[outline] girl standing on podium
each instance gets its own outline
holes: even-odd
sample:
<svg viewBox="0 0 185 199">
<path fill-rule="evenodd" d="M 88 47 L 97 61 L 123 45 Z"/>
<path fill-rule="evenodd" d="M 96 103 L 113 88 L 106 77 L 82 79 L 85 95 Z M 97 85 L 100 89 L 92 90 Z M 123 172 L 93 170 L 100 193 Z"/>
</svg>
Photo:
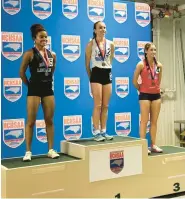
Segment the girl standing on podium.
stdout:
<svg viewBox="0 0 185 199">
<path fill-rule="evenodd" d="M 155 57 L 156 55 L 156 48 L 154 44 L 152 43 L 147 43 L 144 48 L 145 57 L 143 61 L 140 61 L 137 65 L 134 73 L 133 82 L 134 85 L 139 92 L 140 114 L 141 112 L 140 133 L 140 137 L 145 139 L 146 135 L 147 124 L 149 119 L 149 114 L 150 116 L 150 128 L 151 142 L 151 146 L 148 150 L 148 155 L 152 152 L 160 153 L 164 151 L 155 144 L 156 140 L 157 126 L 157 122 L 161 106 L 160 83 L 161 85 L 162 72 L 163 68 L 161 63 L 157 61 Z M 139 75 L 141 78 L 141 84 L 138 84 L 138 79 Z"/>
<path fill-rule="evenodd" d="M 20 69 L 20 76 L 22 80 L 28 88 L 27 101 L 27 120 L 25 132 L 26 142 L 26 152 L 24 158 L 23 156 L 23 161 L 31 161 L 32 154 L 31 149 L 31 145 L 33 132 L 33 128 L 35 124 L 37 114 L 40 103 L 40 99 L 41 100 L 44 116 L 46 127 L 47 136 L 49 152 L 48 150 L 48 157 L 53 158 L 58 158 L 59 154 L 53 150 L 53 144 L 54 130 L 53 119 L 55 102 L 54 101 L 54 94 L 52 88 L 53 75 L 55 67 L 56 61 L 56 54 L 46 49 L 47 41 L 47 33 L 43 26 L 39 24 L 35 24 L 31 26 L 31 33 L 35 46 L 29 50 L 24 53 L 23 58 Z M 26 75 L 26 71 L 29 65 L 31 77 L 28 81 Z"/>
<path fill-rule="evenodd" d="M 113 42 L 105 38 L 106 30 L 106 26 L 104 22 L 98 21 L 94 25 L 93 39 L 87 44 L 86 51 L 86 56 L 85 63 L 88 76 L 91 84 L 91 88 L 94 102 L 93 119 L 94 131 L 94 141 L 104 141 L 105 139 L 109 140 L 113 139 L 113 136 L 108 135 L 106 129 L 107 115 L 109 102 L 112 92 L 112 75 L 111 71 L 112 65 L 112 60 L 114 56 L 114 47 Z M 90 68 L 90 60 L 92 64 L 92 71 Z"/>
</svg>

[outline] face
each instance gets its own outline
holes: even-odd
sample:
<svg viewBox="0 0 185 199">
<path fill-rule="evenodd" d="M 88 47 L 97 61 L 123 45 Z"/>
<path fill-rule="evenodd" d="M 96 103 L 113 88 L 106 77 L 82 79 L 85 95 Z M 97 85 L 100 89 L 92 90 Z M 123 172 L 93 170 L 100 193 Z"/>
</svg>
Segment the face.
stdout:
<svg viewBox="0 0 185 199">
<path fill-rule="evenodd" d="M 154 44 L 153 44 L 148 48 L 149 49 L 145 51 L 147 55 L 148 58 L 154 58 L 156 55 L 156 48 Z"/>
<path fill-rule="evenodd" d="M 35 44 L 40 46 L 43 47 L 47 45 L 47 32 L 45 31 L 41 31 L 37 33 L 35 40 Z"/>
<path fill-rule="evenodd" d="M 97 25 L 96 23 L 96 29 L 94 31 L 96 34 L 96 36 L 104 37 L 106 32 L 106 27 L 105 23 L 101 22 L 100 21 Z"/>
</svg>

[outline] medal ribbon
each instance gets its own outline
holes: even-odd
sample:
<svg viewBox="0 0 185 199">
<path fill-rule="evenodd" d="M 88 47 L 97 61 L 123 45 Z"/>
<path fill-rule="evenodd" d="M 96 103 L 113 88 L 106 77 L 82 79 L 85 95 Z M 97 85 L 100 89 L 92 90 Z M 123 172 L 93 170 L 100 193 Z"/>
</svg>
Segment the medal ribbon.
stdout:
<svg viewBox="0 0 185 199">
<path fill-rule="evenodd" d="M 44 58 L 42 55 L 36 47 L 35 48 L 40 58 L 44 61 L 46 68 L 50 67 L 49 66 L 49 62 L 48 55 L 46 49 L 44 49 Z"/>
<path fill-rule="evenodd" d="M 104 43 L 104 50 L 101 50 L 99 44 L 96 39 L 95 37 L 95 39 L 96 43 L 98 48 L 99 49 L 102 60 L 104 61 L 106 52 L 106 40 Z"/>
</svg>

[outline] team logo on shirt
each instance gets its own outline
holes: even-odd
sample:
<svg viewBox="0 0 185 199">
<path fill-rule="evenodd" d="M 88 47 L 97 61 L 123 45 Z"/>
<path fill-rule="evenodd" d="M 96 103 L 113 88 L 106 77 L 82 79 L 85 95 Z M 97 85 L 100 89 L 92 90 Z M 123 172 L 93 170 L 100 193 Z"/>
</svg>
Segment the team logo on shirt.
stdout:
<svg viewBox="0 0 185 199">
<path fill-rule="evenodd" d="M 80 92 L 80 78 L 76 78 L 78 77 L 74 78 L 64 78 L 64 93 L 66 97 L 72 100 L 76 99 L 79 96 Z"/>
<path fill-rule="evenodd" d="M 52 51 L 51 38 L 51 36 L 47 36 L 47 45 L 45 46 L 46 48 L 47 49 L 51 51 Z"/>
<path fill-rule="evenodd" d="M 124 23 L 127 19 L 127 5 L 126 3 L 118 2 L 117 2 L 114 0 L 113 5 L 113 15 L 115 20 L 119 23 Z"/>
<path fill-rule="evenodd" d="M 113 40 L 115 48 L 114 56 L 117 61 L 121 63 L 123 63 L 123 62 L 127 61 L 130 55 L 129 39 L 127 38 L 113 38 Z"/>
<path fill-rule="evenodd" d="M 7 120 L 3 120 L 3 140 L 6 145 L 11 148 L 16 148 L 18 147 L 24 142 L 25 138 L 25 128 L 24 119 L 9 119 Z"/>
<path fill-rule="evenodd" d="M 116 135 L 126 136 L 130 134 L 131 130 L 131 112 L 125 112 L 123 113 L 115 113 L 115 132 L 118 134 Z"/>
<path fill-rule="evenodd" d="M 65 139 L 68 140 L 73 140 L 80 139 L 80 138 L 82 134 L 82 115 L 75 115 L 71 116 L 63 116 L 63 134 Z"/>
<path fill-rule="evenodd" d="M 146 133 L 149 133 L 150 131 L 150 124 L 151 126 L 150 121 L 150 116 L 149 114 L 149 119 L 147 123 L 147 126 Z M 140 128 L 141 118 L 141 114 L 139 114 L 139 126 Z"/>
<path fill-rule="evenodd" d="M 129 78 L 127 77 L 116 77 L 115 80 L 115 86 L 116 94 L 121 98 L 122 98 L 126 97 L 129 93 Z"/>
<path fill-rule="evenodd" d="M 78 0 L 62 0 L 62 11 L 65 17 L 71 20 L 72 19 L 73 19 L 78 16 Z"/>
<path fill-rule="evenodd" d="M 63 57 L 67 60 L 71 62 L 75 61 L 80 57 L 81 51 L 80 36 L 76 35 L 61 35 L 61 39 L 62 53 Z"/>
<path fill-rule="evenodd" d="M 2 0 L 2 4 L 4 11 L 11 15 L 14 15 L 18 13 L 21 9 L 21 0 Z"/>
<path fill-rule="evenodd" d="M 46 129 L 46 125 L 44 120 L 36 120 L 36 137 L 40 142 L 45 143 L 47 142 L 47 136 Z"/>
<path fill-rule="evenodd" d="M 145 27 L 150 24 L 150 6 L 148 4 L 142 3 L 135 3 L 135 19 L 139 26 L 140 25 L 141 27 Z"/>
<path fill-rule="evenodd" d="M 105 5 L 104 0 L 87 0 L 87 13 L 90 20 L 95 23 L 95 22 L 99 21 L 103 21 L 105 17 Z"/>
<path fill-rule="evenodd" d="M 2 53 L 4 57 L 11 61 L 12 61 L 16 60 L 22 56 L 23 52 L 23 33 L 21 32 L 3 32 L 1 33 L 2 47 Z"/>
<path fill-rule="evenodd" d="M 137 41 L 137 52 L 138 56 L 142 61 L 145 57 L 144 56 L 144 48 L 146 43 L 151 43 L 148 41 Z"/>
<path fill-rule="evenodd" d="M 52 0 L 32 0 L 32 11 L 36 17 L 41 18 L 39 19 L 43 20 L 49 17 L 52 13 Z"/>
<path fill-rule="evenodd" d="M 14 102 L 20 99 L 22 95 L 22 82 L 21 78 L 4 78 L 3 80 L 3 84 L 4 96 L 6 99 L 12 102 Z"/>
<path fill-rule="evenodd" d="M 114 151 L 110 152 L 110 169 L 113 173 L 117 174 L 121 172 L 124 166 L 124 151 L 122 150 L 118 151 Z"/>
</svg>

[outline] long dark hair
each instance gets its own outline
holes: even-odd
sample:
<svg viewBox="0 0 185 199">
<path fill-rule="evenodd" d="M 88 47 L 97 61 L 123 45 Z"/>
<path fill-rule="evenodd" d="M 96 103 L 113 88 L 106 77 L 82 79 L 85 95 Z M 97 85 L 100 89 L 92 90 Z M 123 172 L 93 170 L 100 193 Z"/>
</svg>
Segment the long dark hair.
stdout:
<svg viewBox="0 0 185 199">
<path fill-rule="evenodd" d="M 96 34 L 95 31 L 97 24 L 101 22 L 102 21 L 96 21 L 98 22 L 94 23 L 93 28 L 93 39 L 96 38 Z"/>
<path fill-rule="evenodd" d="M 152 43 L 146 43 L 144 49 L 144 55 L 146 63 L 146 66 L 149 67 L 148 58 L 147 60 L 147 55 L 146 50 L 147 52 L 149 48 L 153 45 L 155 44 Z M 154 58 L 154 62 L 157 66 L 157 61 L 155 57 Z"/>
<path fill-rule="evenodd" d="M 30 28 L 31 34 L 33 41 L 35 39 L 37 34 L 38 34 L 38 32 L 42 31 L 46 31 L 44 27 L 40 24 L 33 24 Z"/>
</svg>

